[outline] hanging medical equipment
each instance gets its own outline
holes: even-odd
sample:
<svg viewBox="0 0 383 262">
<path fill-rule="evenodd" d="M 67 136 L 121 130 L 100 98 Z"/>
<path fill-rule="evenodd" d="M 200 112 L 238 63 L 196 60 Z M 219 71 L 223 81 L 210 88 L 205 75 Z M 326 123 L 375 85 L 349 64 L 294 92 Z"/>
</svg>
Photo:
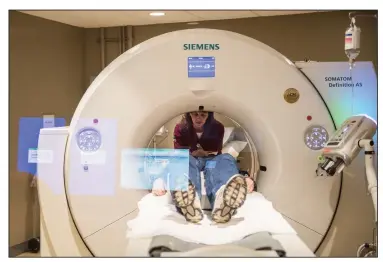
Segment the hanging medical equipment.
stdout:
<svg viewBox="0 0 383 262">
<path fill-rule="evenodd" d="M 373 157 L 375 154 L 373 136 L 375 135 L 377 128 L 377 123 L 369 117 L 365 115 L 357 115 L 349 118 L 342 124 L 340 129 L 335 132 L 326 144 L 322 151 L 322 156 L 323 162 L 318 166 L 317 175 L 322 176 L 326 175 L 331 176 L 341 172 L 347 165 L 348 167 L 358 155 L 361 150 L 364 149 L 365 157 L 365 164 L 368 189 L 372 199 L 375 212 L 375 224 L 377 224 L 377 178 L 374 166 Z M 364 256 L 376 256 L 377 242 L 375 236 L 372 244 L 366 243 L 360 246 L 357 253 L 358 258 L 365 252 Z"/>
<path fill-rule="evenodd" d="M 351 21 L 350 26 L 346 29 L 345 34 L 345 53 L 349 59 L 350 69 L 351 71 L 354 66 L 355 61 L 358 56 L 359 56 L 360 52 L 360 42 L 361 30 L 360 28 L 356 26 L 356 16 L 371 16 L 377 18 L 377 14 L 360 13 L 356 12 L 352 12 L 348 14 Z"/>
<path fill-rule="evenodd" d="M 360 39 L 361 29 L 355 25 L 355 17 L 351 18 L 351 22 L 350 26 L 346 29 L 345 36 L 345 52 L 348 58 L 349 58 L 350 70 L 353 68 L 355 60 L 358 56 L 360 52 Z"/>
</svg>

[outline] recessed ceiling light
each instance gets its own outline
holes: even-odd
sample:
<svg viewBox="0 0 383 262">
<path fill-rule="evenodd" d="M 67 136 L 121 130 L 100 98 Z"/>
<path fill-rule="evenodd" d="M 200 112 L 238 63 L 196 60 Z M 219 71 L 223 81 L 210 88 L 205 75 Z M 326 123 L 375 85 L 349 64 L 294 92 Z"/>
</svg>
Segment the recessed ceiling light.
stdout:
<svg viewBox="0 0 383 262">
<path fill-rule="evenodd" d="M 198 22 L 190 22 L 186 24 L 190 25 L 196 25 L 200 23 Z"/>
<path fill-rule="evenodd" d="M 166 14 L 163 12 L 154 12 L 150 13 L 150 16 L 163 16 Z"/>
</svg>

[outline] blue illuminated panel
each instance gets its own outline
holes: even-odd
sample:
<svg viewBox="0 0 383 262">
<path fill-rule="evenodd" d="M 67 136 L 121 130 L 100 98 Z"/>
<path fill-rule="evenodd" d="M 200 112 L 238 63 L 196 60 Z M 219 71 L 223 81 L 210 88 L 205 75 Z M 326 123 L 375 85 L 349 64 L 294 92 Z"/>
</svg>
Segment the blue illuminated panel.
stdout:
<svg viewBox="0 0 383 262">
<path fill-rule="evenodd" d="M 188 77 L 191 78 L 208 78 L 215 77 L 215 67 L 216 69 L 215 62 L 215 57 L 188 57 Z"/>
<path fill-rule="evenodd" d="M 126 189 L 152 189 L 153 182 L 158 178 L 162 178 L 165 184 L 169 185 L 171 190 L 176 190 L 180 188 L 187 188 L 188 183 L 189 163 L 189 150 L 185 149 L 164 149 L 142 148 L 136 149 L 127 149 L 123 150 L 121 160 L 121 186 Z"/>
</svg>

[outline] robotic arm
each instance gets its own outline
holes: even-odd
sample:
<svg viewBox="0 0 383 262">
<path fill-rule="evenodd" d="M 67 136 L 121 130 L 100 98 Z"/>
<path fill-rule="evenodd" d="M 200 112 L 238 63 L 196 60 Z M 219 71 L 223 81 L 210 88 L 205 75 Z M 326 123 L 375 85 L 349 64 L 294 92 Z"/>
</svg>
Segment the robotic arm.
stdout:
<svg viewBox="0 0 383 262">
<path fill-rule="evenodd" d="M 319 165 L 316 171 L 318 176 L 332 176 L 342 171 L 346 167 L 350 165 L 354 159 L 358 156 L 359 152 L 363 149 L 365 154 L 365 160 L 366 174 L 368 186 L 368 190 L 371 195 L 375 212 L 375 221 L 377 224 L 377 178 L 374 166 L 373 157 L 375 153 L 374 148 L 374 143 L 372 139 L 376 132 L 377 128 L 377 123 L 372 119 L 364 115 L 352 116 L 344 122 L 339 130 L 336 131 L 323 148 L 322 155 L 325 161 Z M 372 245 L 365 248 L 369 248 L 372 249 Z M 358 250 L 358 256 L 360 256 L 360 252 Z M 368 244 L 364 244 L 363 246 L 370 245 Z"/>
</svg>

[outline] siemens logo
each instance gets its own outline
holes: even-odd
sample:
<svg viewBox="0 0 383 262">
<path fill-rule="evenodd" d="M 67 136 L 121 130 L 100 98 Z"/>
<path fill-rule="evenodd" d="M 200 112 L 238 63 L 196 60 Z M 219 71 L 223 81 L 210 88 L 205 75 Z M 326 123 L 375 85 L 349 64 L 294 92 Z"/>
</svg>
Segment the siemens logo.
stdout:
<svg viewBox="0 0 383 262">
<path fill-rule="evenodd" d="M 220 48 L 219 44 L 184 44 L 183 46 L 184 50 L 219 50 Z"/>
</svg>

